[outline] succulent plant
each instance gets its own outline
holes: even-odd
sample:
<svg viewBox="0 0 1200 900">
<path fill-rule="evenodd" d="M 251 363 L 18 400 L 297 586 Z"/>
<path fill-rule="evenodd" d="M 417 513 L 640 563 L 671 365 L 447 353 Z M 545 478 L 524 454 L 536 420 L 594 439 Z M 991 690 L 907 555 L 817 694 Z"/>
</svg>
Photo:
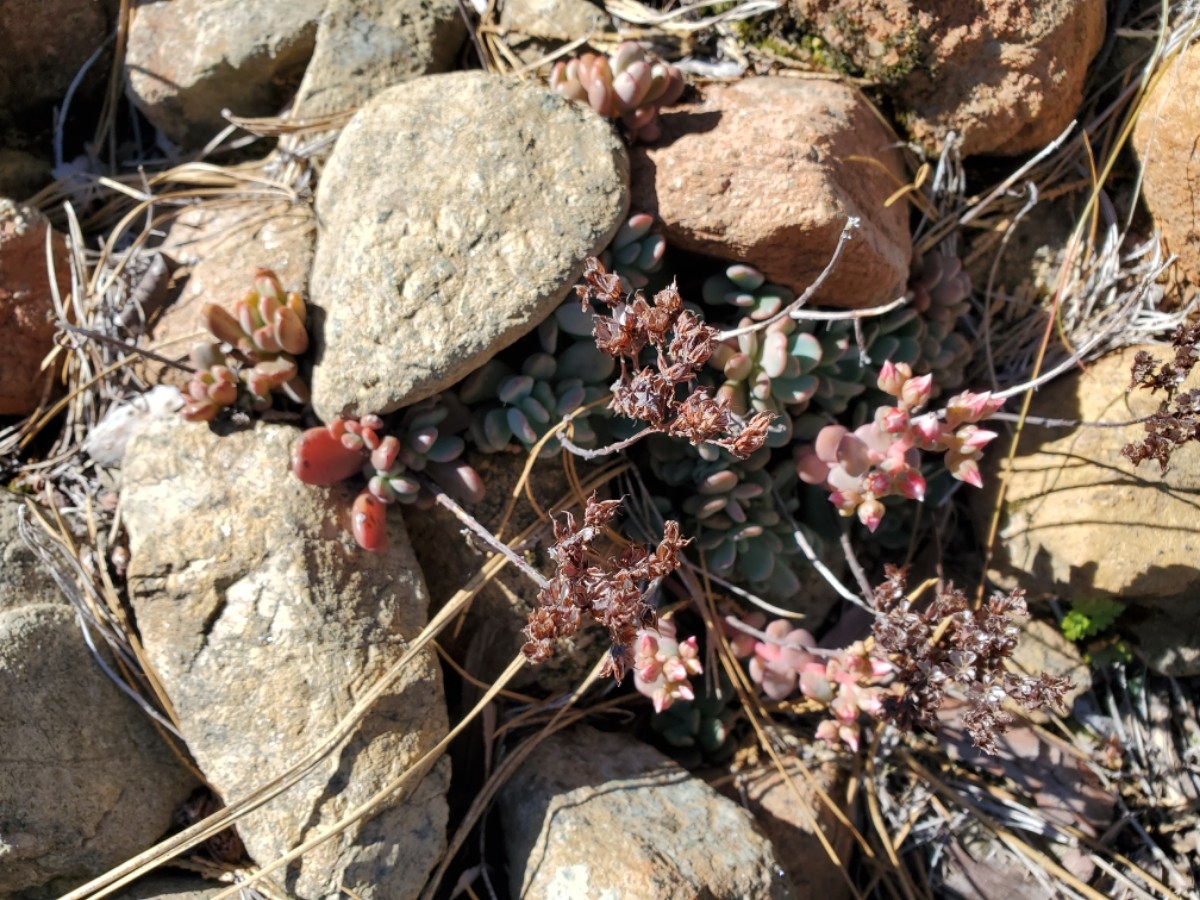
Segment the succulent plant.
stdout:
<svg viewBox="0 0 1200 900">
<path fill-rule="evenodd" d="M 656 458 L 655 444 L 650 444 L 652 469 L 667 483 L 687 491 L 680 504 L 685 528 L 694 535 L 696 548 L 704 552 L 706 562 L 713 572 L 727 578 L 736 576 L 753 591 L 777 598 L 791 597 L 801 586 L 786 559 L 798 552 L 790 525 L 779 512 L 772 488 L 778 489 L 785 502 L 794 507 L 794 475 L 786 464 L 768 472 L 770 453 L 764 448 L 745 461 L 736 461 L 723 451 L 710 461 L 697 453 Z"/>
<path fill-rule="evenodd" d="M 569 99 L 587 103 L 601 116 L 620 120 L 633 140 L 654 141 L 659 135 L 660 129 L 657 117 L 659 109 L 678 100 L 685 86 L 682 75 L 676 67 L 652 58 L 634 41 L 625 41 L 608 57 L 587 53 L 578 58 L 555 63 L 548 81 L 551 88 Z"/>
<path fill-rule="evenodd" d="M 931 398 L 932 375 L 914 376 L 910 366 L 886 362 L 880 370 L 877 387 L 897 403 L 876 408 L 872 421 L 852 431 L 840 424 L 823 427 L 811 446 L 798 447 L 796 469 L 799 476 L 807 484 L 823 485 L 831 491 L 830 500 L 843 516 L 856 515 L 873 533 L 886 511 L 882 499 L 890 495 L 923 501 L 927 484 L 920 468 L 920 450 L 943 453 L 944 468 L 955 478 L 979 488 L 983 477 L 978 464 L 985 446 L 998 435 L 978 427 L 979 422 L 988 418 L 1003 405 L 1003 400 L 992 397 L 990 393 L 974 394 L 966 391 L 950 399 L 942 413 L 921 411 Z"/>
<path fill-rule="evenodd" d="M 596 350 L 594 343 L 574 342 L 556 357 L 546 353 L 536 353 L 527 357 L 518 375 L 504 362 L 494 359 L 464 381 L 458 392 L 459 400 L 474 408 L 468 432 L 479 450 L 490 453 L 499 452 L 516 441 L 528 450 L 566 415 L 607 394 L 606 383 L 615 368 L 615 361 Z M 574 420 L 574 442 L 582 446 L 593 446 L 597 438 L 588 419 L 594 415 L 605 415 L 601 409 L 580 416 Z M 543 457 L 552 456 L 561 449 L 555 442 L 550 442 L 540 451 Z"/>
<path fill-rule="evenodd" d="M 284 292 L 277 276 L 268 269 L 257 269 L 252 290 L 236 303 L 232 313 L 212 303 L 202 305 L 201 314 L 207 328 L 218 341 L 199 343 L 192 348 L 191 357 L 195 372 L 187 389 L 188 400 L 183 409 L 184 418 L 195 421 L 211 421 L 221 409 L 238 401 L 238 384 L 245 389 L 248 405 L 258 412 L 271 407 L 273 390 L 281 389 L 297 403 L 307 403 L 309 395 L 307 387 L 299 376 L 295 357 L 307 349 L 309 341 L 306 325 L 306 307 L 298 292 Z M 232 383 L 235 389 L 231 395 L 228 386 Z"/>
<path fill-rule="evenodd" d="M 667 243 L 663 237 L 650 231 L 655 219 L 647 214 L 634 214 L 622 224 L 616 235 L 600 256 L 601 261 L 607 269 L 620 277 L 623 289 L 628 292 L 646 287 L 650 281 L 649 276 L 661 270 Z"/>
<path fill-rule="evenodd" d="M 758 412 L 769 412 L 777 414 L 768 430 L 767 447 L 785 447 L 792 439 L 792 420 L 786 413 L 789 408 L 807 404 L 820 385 L 818 376 L 811 374 L 822 358 L 822 345 L 812 334 L 799 330 L 794 319 L 781 319 L 761 331 L 745 333 L 718 346 L 709 360 L 709 366 L 722 372 L 724 380 L 717 389 L 717 398 L 726 400 L 735 414 L 746 416 Z M 750 319 L 742 319 L 742 326 L 750 324 Z"/>
<path fill-rule="evenodd" d="M 702 290 L 702 295 L 705 302 L 713 306 L 730 305 L 737 307 L 753 321 L 762 321 L 775 315 L 795 299 L 794 293 L 784 286 L 766 282 L 765 276 L 757 269 L 748 265 L 736 264 L 728 267 L 723 275 L 715 275 L 705 281 Z"/>
<path fill-rule="evenodd" d="M 921 352 L 919 360 L 914 363 L 914 371 L 920 374 L 933 373 L 934 397 L 961 386 L 965 380 L 964 371 L 972 356 L 969 340 L 955 330 L 957 322 L 970 308 L 971 280 L 958 257 L 942 252 L 931 252 L 914 266 L 909 284 L 912 299 L 910 305 L 919 315 L 925 326 L 925 334 L 920 338 Z"/>
<path fill-rule="evenodd" d="M 736 748 L 736 743 L 732 740 L 734 727 L 740 715 L 737 696 L 726 676 L 722 672 L 717 686 L 710 687 L 706 682 L 698 686 L 703 690 L 692 701 L 680 700 L 650 718 L 650 727 L 670 749 L 671 754 L 684 766 L 716 765 L 729 760 Z"/>
<path fill-rule="evenodd" d="M 484 497 L 484 485 L 478 473 L 460 458 L 465 445 L 462 437 L 439 431 L 454 411 L 437 396 L 408 408 L 400 419 L 401 436 L 381 434 L 385 422 L 378 416 L 370 415 L 358 420 L 337 417 L 327 425 L 306 429 L 293 449 L 291 469 L 305 484 L 329 486 L 361 473 L 369 480 L 355 501 L 351 518 L 353 533 L 359 545 L 370 551 L 381 551 L 386 545 L 385 507 L 395 502 L 428 506 L 433 500 L 412 473 L 425 472 L 449 493 L 468 502 L 477 502 Z"/>
<path fill-rule="evenodd" d="M 638 692 L 652 699 L 656 713 L 661 713 L 678 701 L 691 701 L 696 697 L 689 678 L 703 673 L 696 636 L 678 640 L 675 623 L 663 618 L 654 629 L 639 629 L 634 646 L 635 687 Z"/>
<path fill-rule="evenodd" d="M 741 630 L 729 629 L 731 647 L 736 657 L 747 659 L 751 678 L 771 700 L 786 700 L 798 692 L 808 699 L 826 707 L 831 716 L 818 727 L 816 736 L 831 743 L 840 741 L 856 752 L 860 741 L 859 721 L 862 714 L 879 717 L 887 691 L 882 685 L 893 675 L 893 666 L 881 655 L 872 655 L 861 640 L 837 651 L 820 651 L 812 633 L 780 618 L 764 626 L 765 616 L 755 611 L 743 618 L 744 623 L 762 632 L 763 639 L 756 639 Z"/>
</svg>

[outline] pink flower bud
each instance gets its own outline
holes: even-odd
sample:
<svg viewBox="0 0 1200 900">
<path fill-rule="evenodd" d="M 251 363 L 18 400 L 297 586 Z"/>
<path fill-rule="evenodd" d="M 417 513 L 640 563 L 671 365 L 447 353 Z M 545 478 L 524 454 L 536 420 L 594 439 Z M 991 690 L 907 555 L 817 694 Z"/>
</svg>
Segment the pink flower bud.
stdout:
<svg viewBox="0 0 1200 900">
<path fill-rule="evenodd" d="M 924 406 L 930 399 L 932 387 L 932 373 L 923 376 L 909 379 L 904 385 L 900 397 L 901 405 L 910 410 Z"/>
<path fill-rule="evenodd" d="M 929 450 L 936 449 L 941 439 L 943 428 L 936 415 L 931 412 L 911 420 L 912 433 L 921 449 Z"/>
<path fill-rule="evenodd" d="M 926 492 L 926 481 L 919 471 L 907 468 L 895 476 L 893 483 L 893 490 L 905 498 L 922 502 Z"/>
<path fill-rule="evenodd" d="M 857 509 L 857 513 L 860 520 L 868 529 L 872 533 L 877 529 L 883 517 L 885 509 L 881 502 L 873 498 L 864 501 Z"/>
<path fill-rule="evenodd" d="M 953 397 L 948 401 L 946 409 L 946 420 L 949 427 L 953 428 L 964 422 L 974 423 L 987 418 L 1002 407 L 1005 401 L 999 398 L 993 398 L 990 392 L 976 393 L 964 392 Z"/>
<path fill-rule="evenodd" d="M 902 434 L 907 431 L 910 425 L 909 413 L 904 409 L 893 407 L 883 407 L 877 414 L 877 420 L 886 433 L 896 435 Z"/>
<path fill-rule="evenodd" d="M 888 394 L 895 397 L 900 397 L 905 382 L 911 375 L 911 370 L 904 372 L 908 367 L 903 364 L 897 366 L 889 360 L 884 362 L 879 374 L 877 382 L 879 389 Z"/>
</svg>

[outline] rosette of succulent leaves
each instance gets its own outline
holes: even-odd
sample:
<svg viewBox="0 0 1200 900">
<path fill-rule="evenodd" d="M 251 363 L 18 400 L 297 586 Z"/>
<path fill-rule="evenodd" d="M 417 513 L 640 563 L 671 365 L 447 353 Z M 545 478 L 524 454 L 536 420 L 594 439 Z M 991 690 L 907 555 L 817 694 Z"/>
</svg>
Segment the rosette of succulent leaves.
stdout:
<svg viewBox="0 0 1200 900">
<path fill-rule="evenodd" d="M 745 460 L 738 460 L 723 450 L 706 445 L 699 448 L 653 436 L 647 444 L 651 469 L 673 498 L 661 498 L 667 514 L 679 518 L 711 571 L 722 578 L 736 582 L 759 596 L 782 601 L 794 597 L 801 585 L 794 568 L 799 548 L 795 540 L 790 515 L 798 510 L 795 471 L 787 460 L 771 465 L 771 451 L 764 447 Z M 805 527 L 805 535 L 815 546 L 820 544 L 815 535 Z"/>
<path fill-rule="evenodd" d="M 291 471 L 306 484 L 329 486 L 358 475 L 367 481 L 353 504 L 350 528 L 358 544 L 369 551 L 382 551 L 386 546 L 386 506 L 396 503 L 430 506 L 434 500 L 417 475 L 427 475 L 451 495 L 468 502 L 478 502 L 486 493 L 481 477 L 461 456 L 466 443 L 457 433 L 465 428 L 466 412 L 439 396 L 412 405 L 399 417 L 396 434 L 384 434 L 384 419 L 372 414 L 357 420 L 338 417 L 326 425 L 304 431 L 293 450 Z"/>
<path fill-rule="evenodd" d="M 654 58 L 633 41 L 624 41 L 608 56 L 586 53 L 580 57 L 556 62 L 549 77 L 549 85 L 553 90 L 569 99 L 587 104 L 602 117 L 620 120 L 631 140 L 654 141 L 660 136 L 658 113 L 661 108 L 677 101 L 683 92 L 685 85 L 682 75 L 676 67 Z"/>
<path fill-rule="evenodd" d="M 651 231 L 654 223 L 653 217 L 647 214 L 638 213 L 630 216 L 621 226 L 609 245 L 600 255 L 601 263 L 620 278 L 623 289 L 629 292 L 647 287 L 651 276 L 661 270 L 667 243 L 662 236 Z"/>
<path fill-rule="evenodd" d="M 273 390 L 281 390 L 296 403 L 307 403 L 309 395 L 307 387 L 299 376 L 295 357 L 305 352 L 309 344 L 305 303 L 297 292 L 284 292 L 278 277 L 271 270 L 260 268 L 256 272 L 251 290 L 234 305 L 232 312 L 212 303 L 202 304 L 201 315 L 206 327 L 215 340 L 196 344 L 190 352 L 193 374 L 186 388 L 182 416 L 191 421 L 212 421 L 223 408 L 239 405 L 260 412 L 271 407 Z"/>
<path fill-rule="evenodd" d="M 784 319 L 758 331 L 728 339 L 715 351 L 709 365 L 722 375 L 717 391 L 728 399 L 736 412 L 769 411 L 778 414 L 768 437 L 769 446 L 786 446 L 795 435 L 808 440 L 832 417 L 846 417 L 854 425 L 862 424 L 886 398 L 875 389 L 876 367 L 886 361 L 908 364 L 917 374 L 934 374 L 935 393 L 962 385 L 971 345 L 954 329 L 960 317 L 969 309 L 970 281 L 957 258 L 934 251 L 915 267 L 909 285 L 910 303 L 885 315 L 861 321 L 861 349 L 851 321 L 842 320 L 820 323 Z M 771 318 L 795 298 L 787 288 L 767 282 L 761 272 L 748 265 L 735 265 L 706 280 L 702 293 L 706 303 L 718 309 L 728 305 L 747 312 L 741 326 Z"/>
<path fill-rule="evenodd" d="M 922 412 L 931 397 L 932 375 L 916 377 L 907 365 L 885 362 L 878 377 L 878 388 L 897 402 L 877 408 L 873 420 L 852 431 L 840 424 L 823 427 L 812 445 L 798 448 L 796 467 L 800 480 L 829 489 L 831 501 L 842 516 L 856 516 L 873 532 L 886 512 L 882 500 L 890 495 L 923 501 L 927 483 L 920 469 L 920 451 L 942 453 L 945 468 L 953 478 L 981 488 L 982 474 L 979 465 L 983 450 L 998 434 L 979 428 L 978 423 L 992 416 L 1005 402 L 989 393 L 963 392 L 951 398 L 940 412 Z"/>
</svg>

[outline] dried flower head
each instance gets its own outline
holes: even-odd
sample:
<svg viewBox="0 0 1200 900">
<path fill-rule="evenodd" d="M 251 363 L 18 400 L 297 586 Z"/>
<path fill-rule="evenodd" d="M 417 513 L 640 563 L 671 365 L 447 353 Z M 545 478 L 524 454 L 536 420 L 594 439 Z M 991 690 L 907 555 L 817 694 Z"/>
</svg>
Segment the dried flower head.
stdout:
<svg viewBox="0 0 1200 900">
<path fill-rule="evenodd" d="M 886 581 L 876 590 L 875 601 L 879 614 L 873 629 L 877 648 L 887 654 L 897 682 L 904 686 L 903 694 L 885 697 L 878 715 L 905 730 L 918 726 L 934 731 L 946 689 L 953 684 L 964 695 L 968 708 L 963 721 L 976 746 L 988 753 L 996 753 L 995 736 L 1004 732 L 1013 723 L 1013 715 L 1003 707 L 1008 699 L 1027 709 L 1060 704 L 1071 684 L 1068 678 L 1048 675 L 1024 676 L 1007 670 L 1006 663 L 1016 647 L 1019 631 L 1014 619 L 1028 615 L 1022 591 L 994 595 L 988 603 L 975 610 L 962 592 L 950 586 L 938 590 L 929 606 L 918 612 L 904 593 L 905 577 L 903 570 L 888 566 Z"/>
<path fill-rule="evenodd" d="M 624 416 L 646 422 L 652 429 L 689 440 L 692 444 L 710 443 L 724 448 L 743 460 L 764 445 L 772 414 L 759 412 L 746 422 L 734 416 L 725 397 L 715 397 L 694 382 L 716 348 L 718 332 L 685 307 L 674 284 L 647 301 L 639 291 L 626 297 L 617 277 L 607 272 L 599 259 L 589 258 L 585 264 L 584 283 L 575 290 L 587 310 L 595 300 L 610 307 L 611 315 L 595 319 L 594 335 L 598 349 L 620 361 L 621 377 L 613 384 L 610 408 Z M 642 364 L 651 347 L 654 358 L 651 365 Z"/>
<path fill-rule="evenodd" d="M 1136 466 L 1146 459 L 1157 460 L 1163 473 L 1167 470 L 1172 453 L 1186 443 L 1200 440 L 1200 390 L 1194 389 L 1181 393 L 1177 393 L 1200 358 L 1200 351 L 1196 346 L 1200 339 L 1200 324 L 1178 327 L 1171 340 L 1176 352 L 1173 361 L 1160 363 L 1147 351 L 1138 351 L 1132 369 L 1131 390 L 1138 387 L 1154 392 L 1163 391 L 1166 395 L 1159 408 L 1143 425 L 1148 435 L 1143 441 L 1131 442 L 1122 449 L 1122 454 Z"/>
<path fill-rule="evenodd" d="M 599 501 L 594 493 L 587 501 L 581 528 L 569 512 L 554 523 L 555 544 L 548 551 L 557 571 L 538 595 L 539 606 L 530 615 L 525 633 L 529 639 L 521 650 L 532 663 L 543 662 L 552 656 L 554 640 L 576 633 L 584 612 L 609 631 L 612 645 L 605 673 L 621 680 L 627 667 L 634 663 L 634 647 L 639 630 L 655 627 L 657 615 L 645 599 L 650 584 L 673 572 L 680 564 L 679 553 L 688 541 L 680 536 L 678 522 L 666 521 L 663 538 L 652 552 L 637 543 L 628 543 L 618 556 L 603 557 L 594 546 L 621 504 L 619 500 Z"/>
</svg>

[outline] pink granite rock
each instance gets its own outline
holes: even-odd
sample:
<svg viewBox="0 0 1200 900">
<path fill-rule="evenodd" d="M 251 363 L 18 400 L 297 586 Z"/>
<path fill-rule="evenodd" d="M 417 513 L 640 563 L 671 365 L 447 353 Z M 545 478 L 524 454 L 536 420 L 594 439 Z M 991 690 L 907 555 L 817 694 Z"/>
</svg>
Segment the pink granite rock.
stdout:
<svg viewBox="0 0 1200 900">
<path fill-rule="evenodd" d="M 907 179 L 894 136 L 879 120 L 868 103 L 854 88 L 836 81 L 816 79 L 755 78 L 729 86 L 708 86 L 701 105 L 678 107 L 661 115 L 663 135 L 653 146 L 637 146 L 631 151 L 633 208 L 652 214 L 663 223 L 666 239 L 674 246 L 756 266 L 772 281 L 802 292 L 826 266 L 848 217 L 860 217 L 861 224 L 828 282 L 817 295 L 817 302 L 845 308 L 862 308 L 891 300 L 903 293 L 911 256 L 907 206 L 901 202 L 885 208 L 885 200 Z"/>
</svg>

